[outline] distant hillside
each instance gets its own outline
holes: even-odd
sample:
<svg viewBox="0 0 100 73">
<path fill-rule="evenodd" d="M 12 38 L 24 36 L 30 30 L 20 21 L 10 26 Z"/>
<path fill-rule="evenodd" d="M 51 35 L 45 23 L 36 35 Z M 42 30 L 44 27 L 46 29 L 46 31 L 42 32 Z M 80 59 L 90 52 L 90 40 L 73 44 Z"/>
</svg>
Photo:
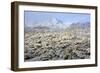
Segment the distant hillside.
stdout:
<svg viewBox="0 0 100 73">
<path fill-rule="evenodd" d="M 27 32 L 47 32 L 58 31 L 62 31 L 68 29 L 66 30 L 70 30 L 81 29 L 90 30 L 90 23 L 88 22 L 80 23 L 82 22 L 73 23 L 68 26 L 67 24 L 64 24 L 64 22 L 58 19 L 54 18 L 48 21 L 45 21 L 44 23 L 44 21 L 40 23 L 33 24 L 28 26 L 26 24 L 24 27 L 24 31 Z"/>
<path fill-rule="evenodd" d="M 69 28 L 74 29 L 81 29 L 79 28 L 84 29 L 90 28 L 90 23 L 89 22 L 85 22 L 83 23 L 79 22 L 77 23 L 72 23 Z"/>
</svg>

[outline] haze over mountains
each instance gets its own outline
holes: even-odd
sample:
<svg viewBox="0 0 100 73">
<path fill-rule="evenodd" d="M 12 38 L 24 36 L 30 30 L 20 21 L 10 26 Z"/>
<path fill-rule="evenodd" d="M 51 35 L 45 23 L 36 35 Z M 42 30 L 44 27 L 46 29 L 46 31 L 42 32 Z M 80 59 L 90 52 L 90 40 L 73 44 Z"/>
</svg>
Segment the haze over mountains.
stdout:
<svg viewBox="0 0 100 73">
<path fill-rule="evenodd" d="M 88 22 L 82 22 L 78 21 L 80 22 L 66 23 L 56 18 L 50 18 L 52 19 L 48 19 L 41 22 L 36 22 L 32 24 L 25 24 L 24 26 L 25 30 L 24 28 L 25 32 L 32 32 L 38 31 L 41 32 L 39 31 L 43 32 L 41 31 L 45 32 L 43 31 L 47 32 L 58 31 L 62 31 L 68 29 L 90 29 L 90 22 L 86 21 Z"/>
</svg>

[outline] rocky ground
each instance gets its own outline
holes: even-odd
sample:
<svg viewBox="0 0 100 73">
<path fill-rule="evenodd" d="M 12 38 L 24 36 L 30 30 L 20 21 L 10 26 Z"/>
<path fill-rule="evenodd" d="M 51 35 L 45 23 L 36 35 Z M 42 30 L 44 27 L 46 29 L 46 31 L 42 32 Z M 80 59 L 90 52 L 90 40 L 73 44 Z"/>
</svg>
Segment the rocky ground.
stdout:
<svg viewBox="0 0 100 73">
<path fill-rule="evenodd" d="M 62 60 L 77 59 L 86 59 L 90 58 L 90 33 L 83 30 L 75 30 L 71 31 L 65 30 L 67 31 L 57 32 L 42 32 L 44 33 L 40 32 L 29 32 L 25 33 L 25 40 L 24 45 L 25 43 L 24 57 L 25 61 L 40 61 L 55 60 Z"/>
</svg>

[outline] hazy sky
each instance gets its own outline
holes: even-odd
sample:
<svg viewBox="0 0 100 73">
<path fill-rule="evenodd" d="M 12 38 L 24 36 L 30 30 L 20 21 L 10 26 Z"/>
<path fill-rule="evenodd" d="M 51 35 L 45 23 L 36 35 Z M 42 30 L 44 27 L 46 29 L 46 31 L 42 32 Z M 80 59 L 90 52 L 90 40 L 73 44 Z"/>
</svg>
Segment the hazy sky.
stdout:
<svg viewBox="0 0 100 73">
<path fill-rule="evenodd" d="M 34 25 L 36 23 L 41 23 L 45 21 L 49 21 L 54 18 L 58 19 L 64 22 L 64 23 L 68 23 L 81 22 L 89 22 L 90 20 L 90 14 L 77 13 L 73 13 L 61 12 L 45 12 L 31 11 L 24 11 L 25 24 L 27 25 L 31 25 L 29 24 Z"/>
</svg>

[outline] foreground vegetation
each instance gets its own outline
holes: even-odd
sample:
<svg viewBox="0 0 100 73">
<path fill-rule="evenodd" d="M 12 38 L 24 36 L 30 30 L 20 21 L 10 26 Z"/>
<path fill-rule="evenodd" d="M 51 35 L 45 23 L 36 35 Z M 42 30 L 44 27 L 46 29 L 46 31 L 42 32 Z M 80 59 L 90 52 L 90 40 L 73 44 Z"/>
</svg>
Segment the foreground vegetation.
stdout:
<svg viewBox="0 0 100 73">
<path fill-rule="evenodd" d="M 25 43 L 24 57 L 25 61 L 39 61 L 54 60 L 62 60 L 77 59 L 86 59 L 90 58 L 90 33 L 84 30 L 80 29 L 74 30 L 75 29 L 71 30 L 67 30 L 59 32 L 26 32 L 25 35 L 25 41 L 24 45 Z"/>
</svg>

